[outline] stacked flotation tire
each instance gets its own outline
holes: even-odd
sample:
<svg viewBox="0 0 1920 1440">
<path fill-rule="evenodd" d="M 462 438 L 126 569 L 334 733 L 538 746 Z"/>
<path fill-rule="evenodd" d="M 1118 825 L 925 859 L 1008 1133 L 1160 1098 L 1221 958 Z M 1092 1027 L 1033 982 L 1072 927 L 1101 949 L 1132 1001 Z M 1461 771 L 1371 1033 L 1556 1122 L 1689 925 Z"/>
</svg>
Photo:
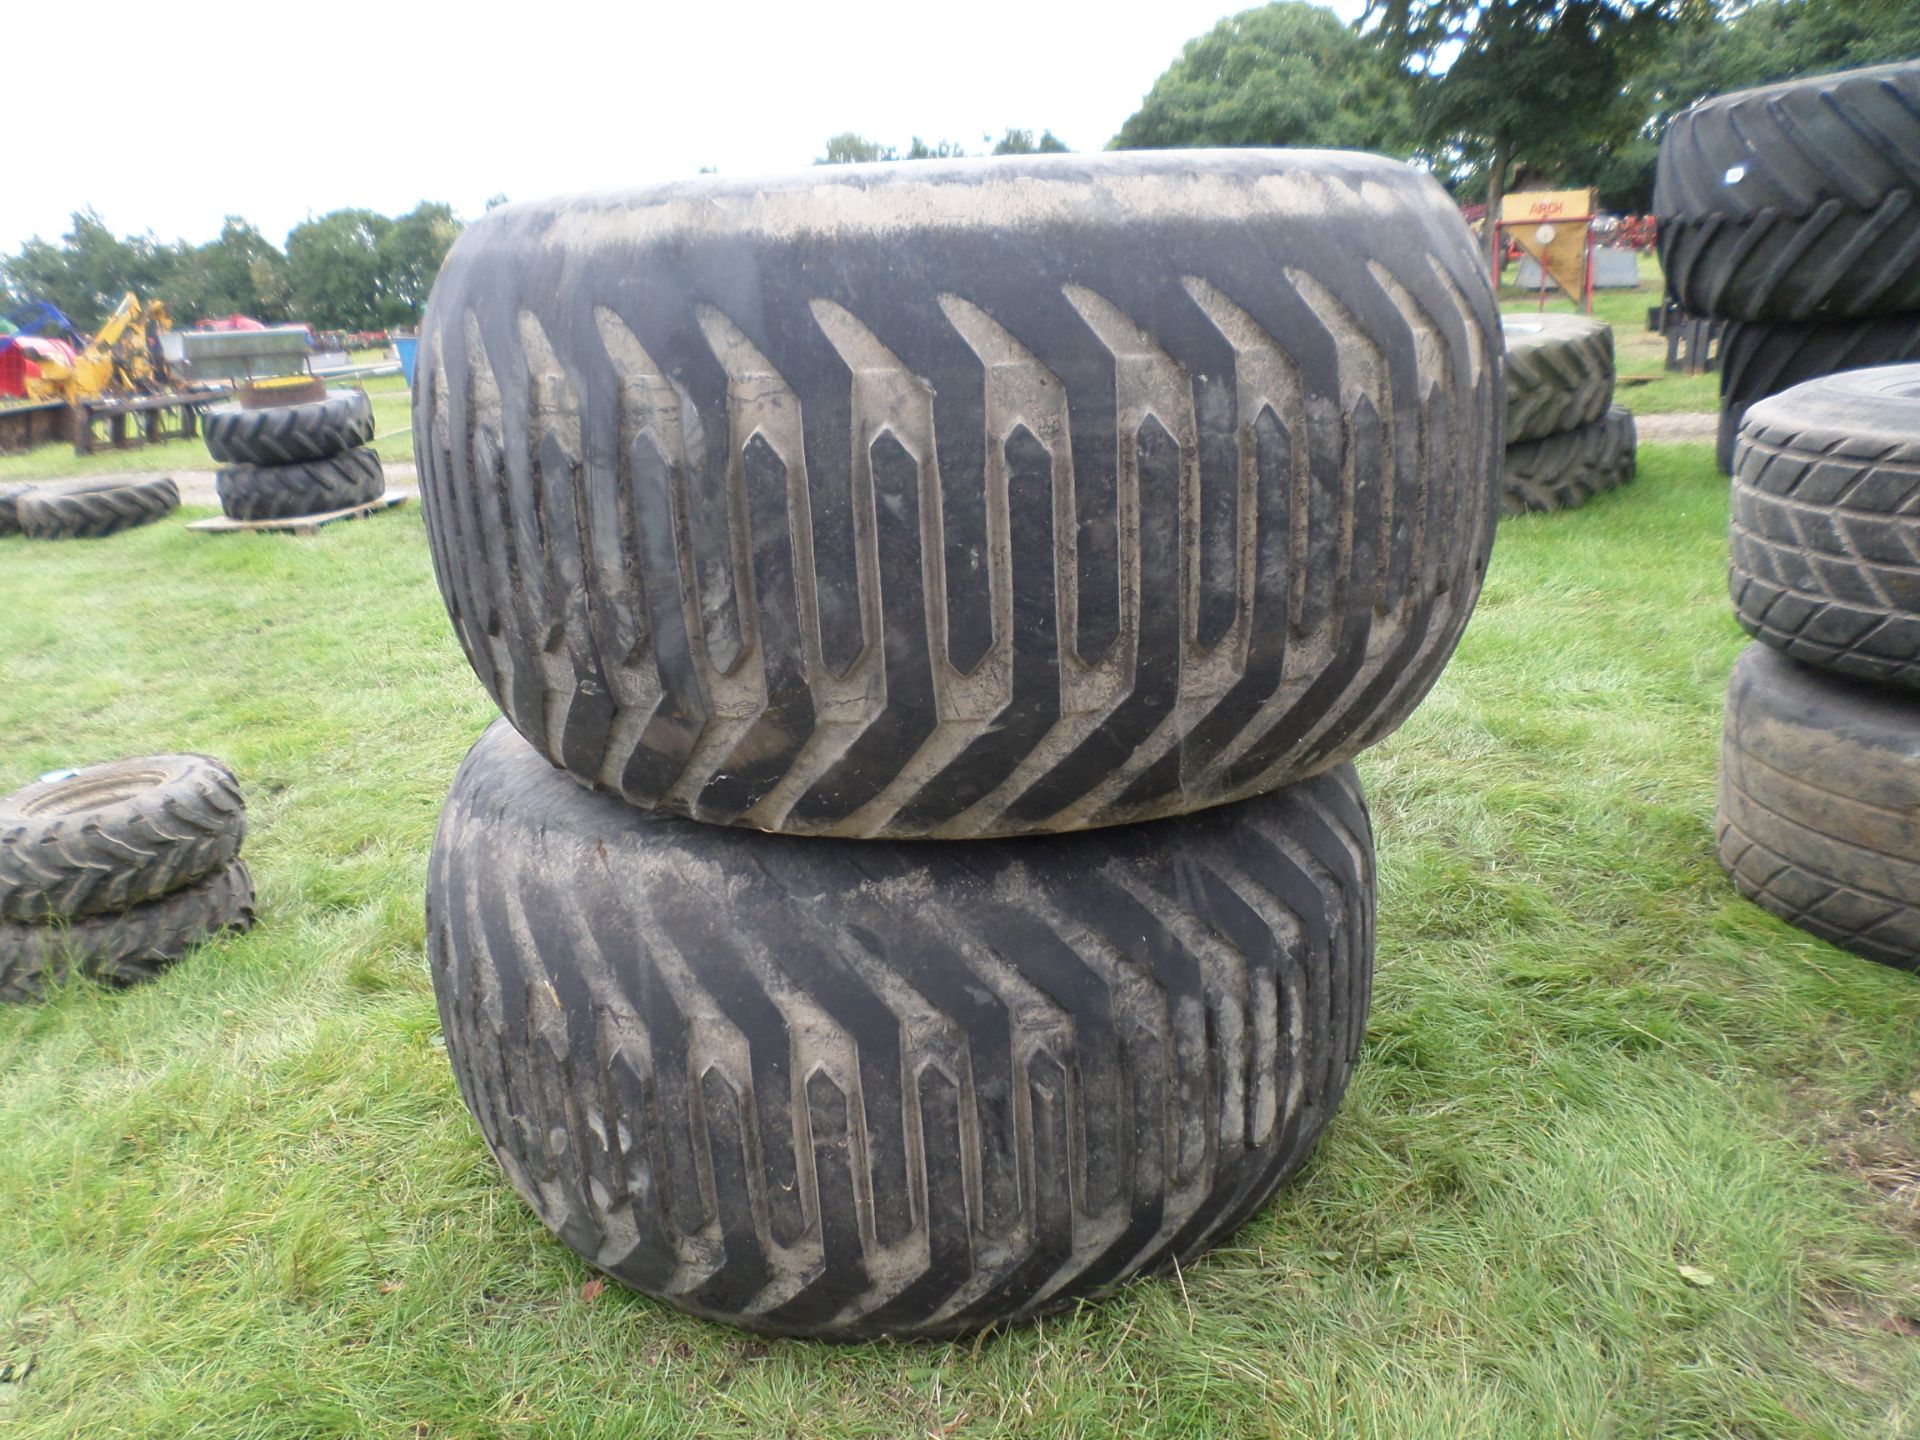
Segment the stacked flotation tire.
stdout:
<svg viewBox="0 0 1920 1440">
<path fill-rule="evenodd" d="M 253 922 L 253 890 L 240 850 L 245 834 L 245 804 L 231 771 L 208 756 L 181 754 L 138 758 L 52 774 L 0 801 L 0 1001 L 30 1000 L 73 973 L 120 985 L 150 978 L 196 945 L 223 931 L 247 929 Z"/>
<path fill-rule="evenodd" d="M 1654 197 L 1661 255 L 1670 294 L 1689 312 L 1731 321 L 1722 341 L 1720 464 L 1731 470 L 1736 435 L 1746 406 L 1795 384 L 1840 370 L 1920 358 L 1920 59 L 1804 79 L 1708 99 L 1675 119 L 1662 139 Z"/>
<path fill-rule="evenodd" d="M 1632 479 L 1636 466 L 1636 432 L 1631 412 L 1613 402 L 1616 375 L 1611 325 L 1585 316 L 1537 313 L 1503 315 L 1508 401 L 1502 474 L 1502 509 L 1507 514 L 1571 509 Z"/>
<path fill-rule="evenodd" d="M 1720 793 L 1719 843 L 1722 860 L 1741 892 L 1800 927 L 1882 962 L 1920 970 L 1920 364 L 1844 372 L 1794 387 L 1749 407 L 1735 445 L 1730 581 L 1737 618 L 1758 642 L 1741 657 L 1728 695 Z"/>
<path fill-rule="evenodd" d="M 1491 292 L 1459 213 L 1433 183 L 1385 160 L 1304 152 L 1185 152 L 884 167 L 747 184 L 715 180 L 497 210 L 462 235 L 434 286 L 415 379 L 415 446 L 436 573 L 461 645 L 502 712 L 454 780 L 429 867 L 428 944 L 450 1057 L 482 1135 L 519 1193 L 590 1264 L 688 1311 L 760 1331 L 842 1338 L 953 1334 L 1062 1307 L 1203 1251 L 1249 1216 L 1303 1162 L 1340 1101 L 1364 1027 L 1372 959 L 1373 841 L 1350 757 L 1400 724 L 1445 666 L 1478 594 L 1497 516 L 1502 370 Z"/>
<path fill-rule="evenodd" d="M 215 480 L 223 511 L 231 518 L 247 521 L 279 519 L 326 513 L 378 500 L 385 488 L 383 467 L 371 444 L 374 438 L 373 410 L 365 391 L 335 390 L 301 403 L 253 407 L 237 402 L 214 407 L 204 416 L 204 434 L 210 453 L 222 463 Z"/>
</svg>

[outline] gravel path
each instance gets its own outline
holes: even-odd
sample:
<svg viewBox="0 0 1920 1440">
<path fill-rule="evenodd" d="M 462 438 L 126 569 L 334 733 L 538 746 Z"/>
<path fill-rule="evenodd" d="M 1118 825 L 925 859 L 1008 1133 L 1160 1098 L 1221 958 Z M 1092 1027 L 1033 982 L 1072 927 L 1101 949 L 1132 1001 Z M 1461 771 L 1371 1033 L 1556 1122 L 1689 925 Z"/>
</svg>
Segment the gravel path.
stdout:
<svg viewBox="0 0 1920 1440">
<path fill-rule="evenodd" d="M 65 479 L 28 482 L 51 489 L 67 484 L 113 478 L 131 482 L 171 475 L 180 490 L 182 505 L 218 507 L 215 470 L 163 470 L 132 472 L 125 474 L 69 477 Z M 417 471 L 413 461 L 383 461 L 383 468 L 389 487 L 413 487 L 417 480 Z"/>
<path fill-rule="evenodd" d="M 1674 442 L 1716 439 L 1719 418 L 1716 412 L 1682 412 L 1674 413 L 1635 415 L 1636 438 L 1640 442 Z"/>
</svg>

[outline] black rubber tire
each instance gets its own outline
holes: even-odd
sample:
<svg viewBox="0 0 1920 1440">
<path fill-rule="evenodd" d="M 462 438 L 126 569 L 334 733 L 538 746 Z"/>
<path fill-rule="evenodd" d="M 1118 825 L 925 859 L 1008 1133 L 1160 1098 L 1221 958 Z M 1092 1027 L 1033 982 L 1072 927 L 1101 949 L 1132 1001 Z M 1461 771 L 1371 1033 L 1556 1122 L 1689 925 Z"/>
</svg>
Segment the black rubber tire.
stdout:
<svg viewBox="0 0 1920 1440">
<path fill-rule="evenodd" d="M 179 489 L 169 476 L 137 481 L 109 480 L 50 488 L 35 488 L 18 497 L 16 504 L 20 529 L 26 537 L 38 539 L 100 538 L 153 521 L 179 508 Z"/>
<path fill-rule="evenodd" d="M 200 944 L 224 932 L 249 930 L 255 921 L 253 883 L 244 863 L 238 861 L 196 883 L 130 909 L 56 925 L 0 921 L 0 1002 L 24 1002 L 39 998 L 47 985 L 61 982 L 74 972 L 102 983 L 125 986 L 147 980 Z"/>
<path fill-rule="evenodd" d="M 1750 407 L 1737 445 L 1732 494 L 1730 588 L 1739 622 L 1758 639 L 1810 665 L 1869 680 L 1920 689 L 1920 363 L 1844 372 L 1792 388 Z"/>
<path fill-rule="evenodd" d="M 1144 828 L 986 842 L 882 843 L 772 837 L 637 810 L 571 783 L 501 721 L 480 739 L 456 776 L 429 862 L 428 943 L 449 1057 L 483 1136 L 516 1189 L 565 1243 L 616 1278 L 689 1312 L 764 1332 L 838 1339 L 955 1334 L 1055 1309 L 1106 1292 L 1134 1273 L 1196 1256 L 1245 1221 L 1304 1160 L 1343 1097 L 1364 1029 L 1372 978 L 1374 877 L 1371 834 L 1358 780 L 1348 765 L 1274 795 Z"/>
<path fill-rule="evenodd" d="M 1654 195 L 1659 251 L 1670 294 L 1691 312 L 1736 320 L 1789 321 L 1881 315 L 1920 309 L 1920 60 L 1798 80 L 1717 97 L 1690 109 L 1670 123 L 1660 148 Z"/>
<path fill-rule="evenodd" d="M 1582 316 L 1537 313 L 1502 317 L 1506 356 L 1507 414 L 1504 436 L 1508 445 L 1543 439 L 1601 421 L 1607 414 L 1615 388 L 1614 336 L 1610 324 Z"/>
<path fill-rule="evenodd" d="M 465 230 L 439 275 L 423 330 L 414 417 L 423 501 L 441 589 L 469 660 L 506 715 L 557 764 L 637 805 L 788 833 L 955 838 L 1087 828 L 1169 815 L 1266 791 L 1329 768 L 1395 729 L 1441 673 L 1476 600 L 1497 514 L 1501 365 L 1486 268 L 1445 192 L 1399 163 L 1350 154 L 1248 149 L 824 168 L 776 181 L 698 180 L 642 192 L 501 207 Z"/>
<path fill-rule="evenodd" d="M 237 857 L 247 828 L 244 800 L 232 772 L 221 761 L 198 754 L 174 754 L 124 760 L 80 769 L 58 779 L 40 781 L 0 800 L 0 920 L 38 922 L 85 917 L 153 900 L 226 867 Z"/>
<path fill-rule="evenodd" d="M 1746 409 L 1755 402 L 1809 380 L 1844 371 L 1920 359 L 1920 312 L 1864 320 L 1796 324 L 1732 323 L 1724 329 L 1721 347 L 1721 407 L 1716 459 L 1722 472 L 1732 472 L 1735 441 Z"/>
<path fill-rule="evenodd" d="M 1729 684 L 1719 788 L 1718 841 L 1720 860 L 1742 894 L 1796 926 L 1857 954 L 1904 969 L 1920 969 L 1920 698 L 1808 669 L 1757 643 L 1742 653 Z"/>
<path fill-rule="evenodd" d="M 305 404 L 253 409 L 232 402 L 206 410 L 203 423 L 205 442 L 214 459 L 227 464 L 280 465 L 328 459 L 353 448 L 369 444 L 374 439 L 374 420 L 371 402 L 364 390 L 330 390 L 325 400 Z"/>
<path fill-rule="evenodd" d="M 17 511 L 18 499 L 34 487 L 22 484 L 0 484 L 0 536 L 19 533 L 20 528 Z"/>
<path fill-rule="evenodd" d="M 1613 405 L 1602 420 L 1538 440 L 1508 445 L 1503 463 L 1503 514 L 1568 510 L 1579 507 L 1593 497 L 1628 483 L 1635 474 L 1637 447 L 1633 414 L 1622 405 Z"/>
<path fill-rule="evenodd" d="M 364 445 L 324 460 L 265 466 L 239 465 L 222 467 L 216 475 L 216 487 L 225 515 L 240 521 L 268 520 L 326 513 L 377 500 L 385 489 L 384 471 L 377 452 Z"/>
</svg>

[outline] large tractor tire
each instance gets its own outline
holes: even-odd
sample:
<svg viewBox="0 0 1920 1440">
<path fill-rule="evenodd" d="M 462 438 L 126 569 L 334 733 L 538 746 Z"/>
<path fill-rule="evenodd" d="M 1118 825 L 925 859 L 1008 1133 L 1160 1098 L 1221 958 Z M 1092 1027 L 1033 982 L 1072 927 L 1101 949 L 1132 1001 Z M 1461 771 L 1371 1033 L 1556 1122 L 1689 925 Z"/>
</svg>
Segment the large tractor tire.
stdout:
<svg viewBox="0 0 1920 1440">
<path fill-rule="evenodd" d="M 130 909 L 57 924 L 0 921 L 0 1002 L 24 1002 L 39 998 L 47 985 L 57 983 L 76 973 L 99 982 L 125 986 L 151 979 L 197 946 L 225 932 L 249 930 L 254 922 L 254 891 L 245 863 L 235 861 L 223 870 L 197 882 Z"/>
<path fill-rule="evenodd" d="M 384 470 L 377 452 L 365 445 L 322 460 L 273 465 L 235 465 L 222 467 L 216 475 L 216 487 L 225 515 L 243 521 L 280 519 L 338 511 L 378 499 L 385 490 Z"/>
<path fill-rule="evenodd" d="M 1141 1272 L 1192 1259 L 1244 1222 L 1305 1159 L 1342 1099 L 1365 1025 L 1372 963 L 1374 872 L 1369 822 L 1351 766 L 1243 804 L 1153 825 L 1071 836 L 956 843 L 801 842 L 641 811 L 573 784 L 500 720 L 479 740 L 455 779 L 429 863 L 428 944 L 449 1056 L 482 1135 L 520 1195 L 568 1246 L 619 1280 L 695 1314 L 764 1332 L 838 1339 L 955 1334 L 1068 1306 Z"/>
<path fill-rule="evenodd" d="M 160 477 L 141 481 L 109 480 L 50 488 L 35 488 L 18 497 L 16 504 L 20 528 L 25 537 L 41 539 L 100 538 L 159 519 L 180 506 L 178 487 L 170 477 Z"/>
<path fill-rule="evenodd" d="M 1510 514 L 1576 509 L 1598 494 L 1626 484 L 1635 474 L 1637 448 L 1634 415 L 1623 406 L 1614 405 L 1602 420 L 1537 440 L 1508 445 L 1503 464 L 1503 512 Z"/>
<path fill-rule="evenodd" d="M 22 484 L 0 484 L 0 537 L 19 533 L 20 528 L 17 509 L 19 498 L 35 487 Z"/>
<path fill-rule="evenodd" d="M 1805 382 L 1836 373 L 1920 359 L 1920 312 L 1864 320 L 1793 324 L 1737 323 L 1726 326 L 1721 343 L 1720 418 L 1716 456 L 1722 472 L 1732 473 L 1735 444 L 1746 410 L 1756 402 Z"/>
<path fill-rule="evenodd" d="M 1920 690 L 1920 363 L 1846 372 L 1792 388 L 1750 407 L 1736 447 L 1732 496 L 1730 588 L 1739 622 L 1757 638 L 1804 663 L 1861 678 Z"/>
<path fill-rule="evenodd" d="M 969 837 L 1083 828 L 1165 816 L 1262 792 L 1328 769 L 1395 729 L 1441 673 L 1476 600 L 1497 514 L 1501 395 L 1498 325 L 1474 242 L 1441 189 L 1405 165 L 1322 152 L 1186 151 L 838 168 L 770 182 L 707 181 L 498 209 L 465 230 L 435 282 L 416 375 L 415 441 L 436 575 L 467 656 L 506 716 L 555 763 L 637 805 L 767 830 L 869 837 Z"/>
<path fill-rule="evenodd" d="M 1654 196 L 1660 254 L 1670 293 L 1690 312 L 1746 321 L 1796 321 L 1885 315 L 1920 309 L 1920 60 L 1781 83 L 1709 99 L 1672 120 L 1661 143 Z"/>
<path fill-rule="evenodd" d="M 326 460 L 374 440 L 374 419 L 370 399 L 363 390 L 328 391 L 325 400 L 252 410 L 236 402 L 210 408 L 204 416 L 204 438 L 213 458 L 223 463 L 267 466 Z"/>
<path fill-rule="evenodd" d="M 111 762 L 47 778 L 0 800 L 0 920 L 39 922 L 85 917 L 150 901 L 224 868 L 237 857 L 247 828 L 244 801 L 234 777 L 223 763 L 203 755 L 177 754 Z"/>
<path fill-rule="evenodd" d="M 1871 959 L 1908 970 L 1920 968 L 1920 697 L 1810 670 L 1760 644 L 1745 650 L 1735 667 L 1726 703 L 1718 818 L 1720 859 L 1741 893 L 1799 928 Z"/>
<path fill-rule="evenodd" d="M 1606 417 L 1615 388 L 1615 362 L 1612 326 L 1581 316 L 1543 313 L 1503 317 L 1507 386 L 1506 443 L 1510 445 L 1547 438 L 1602 421 Z"/>
</svg>

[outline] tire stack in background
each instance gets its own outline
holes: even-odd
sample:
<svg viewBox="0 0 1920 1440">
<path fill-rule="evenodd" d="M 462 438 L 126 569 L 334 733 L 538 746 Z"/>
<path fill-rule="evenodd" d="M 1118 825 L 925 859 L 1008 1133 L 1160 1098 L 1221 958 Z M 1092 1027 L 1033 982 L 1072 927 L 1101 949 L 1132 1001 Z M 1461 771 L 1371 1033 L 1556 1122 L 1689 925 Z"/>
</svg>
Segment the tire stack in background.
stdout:
<svg viewBox="0 0 1920 1440">
<path fill-rule="evenodd" d="M 954 1334 L 1064 1306 L 1203 1251 L 1254 1213 L 1311 1150 L 1347 1088 L 1371 994 L 1373 839 L 1351 756 L 1395 729 L 1440 674 L 1476 601 L 1497 515 L 1502 386 L 1497 317 L 1474 243 L 1442 190 L 1400 165 L 1363 156 L 1239 151 L 975 161 L 684 185 L 500 209 L 464 231 L 437 279 L 421 336 L 413 437 L 436 573 L 464 652 L 503 713 L 461 764 L 434 844 L 427 935 L 450 1060 L 486 1143 L 539 1217 L 590 1263 L 685 1310 L 761 1331 L 837 1338 Z"/>
<path fill-rule="evenodd" d="M 1733 475 L 1730 586 L 1738 619 L 1757 640 L 1736 663 L 1727 698 L 1718 812 L 1719 857 L 1741 892 L 1788 921 L 1849 950 L 1902 969 L 1920 969 L 1920 364 L 1850 371 L 1799 385 L 1749 406 L 1737 437 Z"/>
<path fill-rule="evenodd" d="M 385 491 L 384 470 L 372 443 L 375 423 L 370 399 L 362 390 L 327 390 L 317 383 L 296 392 L 302 397 L 294 403 L 270 403 L 279 392 L 264 386 L 240 401 L 213 407 L 203 419 L 207 447 L 220 465 L 215 486 L 225 515 L 240 521 L 274 520 L 333 512 L 377 500 Z"/>
<path fill-rule="evenodd" d="M 1548 312 L 1503 315 L 1508 400 L 1502 473 L 1502 507 L 1504 514 L 1571 509 L 1632 479 L 1636 461 L 1636 434 L 1632 412 L 1613 402 L 1616 375 L 1612 326 L 1588 317 Z"/>
<path fill-rule="evenodd" d="M 198 944 L 224 931 L 249 929 L 254 920 L 252 880 L 239 856 L 246 829 L 245 800 L 227 766 L 205 755 L 177 754 L 130 759 L 49 775 L 0 801 L 0 1002 L 30 1001 L 74 972 L 104 983 L 124 985 L 148 979 Z"/>
<path fill-rule="evenodd" d="M 1722 341 L 1719 465 L 1731 473 L 1742 414 L 1757 401 L 1808 380 L 1845 370 L 1920 359 L 1920 59 L 1794 81 L 1709 99 L 1673 120 L 1661 142 L 1654 198 L 1660 253 L 1669 292 L 1688 312 L 1729 320 Z"/>
</svg>

